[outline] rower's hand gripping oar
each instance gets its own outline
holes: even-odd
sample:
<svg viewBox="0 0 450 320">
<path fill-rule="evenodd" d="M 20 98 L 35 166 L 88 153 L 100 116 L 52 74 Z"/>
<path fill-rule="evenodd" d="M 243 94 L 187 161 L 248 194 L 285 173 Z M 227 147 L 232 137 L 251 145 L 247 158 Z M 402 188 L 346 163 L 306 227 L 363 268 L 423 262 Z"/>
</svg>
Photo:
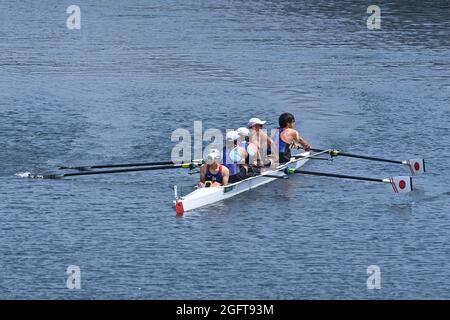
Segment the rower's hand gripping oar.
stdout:
<svg viewBox="0 0 450 320">
<path fill-rule="evenodd" d="M 394 160 L 364 155 L 360 155 L 343 152 L 339 150 L 332 149 L 328 153 L 332 157 L 342 156 L 375 161 L 390 163 L 401 164 L 407 166 L 410 170 L 412 175 L 422 174 L 426 171 L 425 166 L 425 160 L 421 158 L 412 159 L 408 160 Z M 316 152 L 320 152 L 325 151 L 320 149 L 310 149 Z"/>
<path fill-rule="evenodd" d="M 306 171 L 299 169 L 288 168 L 284 170 L 286 174 L 302 174 L 320 176 L 339 178 L 346 179 L 365 181 L 386 183 L 390 184 L 392 188 L 395 193 L 405 193 L 413 191 L 412 182 L 412 177 L 408 176 L 399 176 L 391 177 L 383 179 L 363 177 L 329 173 L 318 172 Z"/>
<path fill-rule="evenodd" d="M 185 168 L 191 170 L 195 168 L 199 165 L 201 165 L 201 162 L 192 162 L 186 163 L 167 165 L 163 165 L 146 167 L 141 167 L 122 169 L 111 170 L 91 171 L 86 171 L 73 173 L 61 174 L 39 175 L 33 176 L 37 178 L 48 179 L 60 179 L 68 177 L 80 176 L 91 175 L 110 174 L 119 173 L 133 172 L 146 171 L 159 170 L 172 169 Z"/>
</svg>

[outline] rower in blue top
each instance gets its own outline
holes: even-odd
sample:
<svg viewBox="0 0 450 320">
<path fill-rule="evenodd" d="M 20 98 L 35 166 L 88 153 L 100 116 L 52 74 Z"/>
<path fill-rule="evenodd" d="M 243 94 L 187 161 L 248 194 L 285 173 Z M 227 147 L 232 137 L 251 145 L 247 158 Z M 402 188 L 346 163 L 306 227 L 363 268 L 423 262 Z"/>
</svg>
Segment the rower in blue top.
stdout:
<svg viewBox="0 0 450 320">
<path fill-rule="evenodd" d="M 291 158 L 291 148 L 302 148 L 306 151 L 309 151 L 311 147 L 309 143 L 305 139 L 301 137 L 300 133 L 295 129 L 295 117 L 290 113 L 282 113 L 279 118 L 279 126 L 273 136 L 273 140 L 278 150 L 278 163 L 284 163 L 289 162 Z"/>
<path fill-rule="evenodd" d="M 198 183 L 198 187 L 209 187 L 226 186 L 229 181 L 229 172 L 228 168 L 220 163 L 221 157 L 221 152 L 217 149 L 211 149 L 206 157 L 205 162 L 202 166 L 200 170 L 200 182 Z"/>
<path fill-rule="evenodd" d="M 254 144 L 250 142 L 250 130 L 245 127 L 241 127 L 236 130 L 238 132 L 239 136 L 240 146 L 245 149 L 246 153 L 247 151 L 247 156 L 245 162 L 247 164 L 253 163 L 256 158 L 257 154 L 257 148 Z"/>
<path fill-rule="evenodd" d="M 237 131 L 229 131 L 226 135 L 226 144 L 223 150 L 223 159 L 222 163 L 228 168 L 229 172 L 229 183 L 239 182 L 247 177 L 247 172 L 246 159 L 248 159 L 248 154 L 245 148 L 241 146 L 240 136 Z"/>
</svg>

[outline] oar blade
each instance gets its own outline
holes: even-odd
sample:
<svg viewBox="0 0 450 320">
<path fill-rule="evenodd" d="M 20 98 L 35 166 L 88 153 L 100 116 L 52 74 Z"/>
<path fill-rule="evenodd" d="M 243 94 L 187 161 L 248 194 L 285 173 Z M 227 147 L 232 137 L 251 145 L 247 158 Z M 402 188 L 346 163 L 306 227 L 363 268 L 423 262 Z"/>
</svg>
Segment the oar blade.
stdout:
<svg viewBox="0 0 450 320">
<path fill-rule="evenodd" d="M 382 182 L 389 183 L 394 193 L 408 193 L 412 191 L 413 189 L 412 177 L 408 176 L 393 176 L 395 177 L 390 177 L 382 180 L 384 181 Z"/>
<path fill-rule="evenodd" d="M 415 158 L 417 159 L 412 159 L 403 161 L 403 164 L 407 166 L 411 172 L 412 175 L 417 175 L 422 174 L 426 172 L 425 161 L 424 159 L 420 158 Z"/>
</svg>

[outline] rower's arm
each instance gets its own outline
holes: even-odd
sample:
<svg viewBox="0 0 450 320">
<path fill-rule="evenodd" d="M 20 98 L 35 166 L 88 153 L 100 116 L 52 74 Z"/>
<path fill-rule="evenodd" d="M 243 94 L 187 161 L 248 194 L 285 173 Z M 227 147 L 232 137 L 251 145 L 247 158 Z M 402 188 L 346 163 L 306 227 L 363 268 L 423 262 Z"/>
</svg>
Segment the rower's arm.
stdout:
<svg viewBox="0 0 450 320">
<path fill-rule="evenodd" d="M 298 131 L 295 131 L 294 138 L 294 143 L 298 143 L 302 146 L 305 151 L 309 151 L 311 146 L 310 145 L 303 137 L 301 137 Z"/>
<path fill-rule="evenodd" d="M 228 185 L 229 177 L 229 172 L 228 167 L 227 169 L 224 165 L 222 168 L 222 186 L 224 186 Z"/>
<path fill-rule="evenodd" d="M 267 146 L 274 146 L 274 142 L 272 138 L 268 135 L 265 133 L 264 132 L 265 137 L 262 138 L 266 139 L 267 143 Z"/>
<path fill-rule="evenodd" d="M 249 157 L 249 155 L 246 149 L 245 148 L 241 148 L 240 151 L 240 155 L 242 159 L 240 162 L 240 164 L 245 164 L 245 160 Z"/>
<path fill-rule="evenodd" d="M 206 166 L 207 165 L 203 165 L 200 169 L 200 182 L 205 183 Z"/>
</svg>

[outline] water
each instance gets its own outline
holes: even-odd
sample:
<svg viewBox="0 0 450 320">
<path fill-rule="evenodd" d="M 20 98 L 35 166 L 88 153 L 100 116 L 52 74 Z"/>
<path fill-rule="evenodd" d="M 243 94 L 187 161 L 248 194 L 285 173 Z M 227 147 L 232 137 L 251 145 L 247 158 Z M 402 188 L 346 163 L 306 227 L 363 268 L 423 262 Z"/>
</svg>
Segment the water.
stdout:
<svg viewBox="0 0 450 320">
<path fill-rule="evenodd" d="M 382 30 L 371 31 L 366 28 L 367 2 L 291 1 L 115 1 L 77 1 L 82 13 L 81 30 L 66 29 L 66 4 L 56 0 L 43 3 L 32 1 L 3 1 L 0 5 L 0 230 L 0 299 L 43 299 L 204 299 L 436 299 L 450 298 L 449 200 L 450 38 L 449 5 L 447 1 L 378 2 L 382 12 Z M 203 120 L 203 128 L 237 128 L 254 116 L 267 120 L 271 128 L 282 111 L 294 112 L 303 135 L 316 147 L 335 147 L 353 152 L 401 159 L 426 156 L 429 172 L 415 179 L 416 191 L 406 196 L 392 195 L 385 186 L 302 175 L 275 182 L 250 193 L 176 219 L 171 203 L 173 183 L 194 184 L 196 178 L 181 170 L 86 177 L 59 181 L 24 179 L 15 175 L 26 172 L 39 173 L 52 172 L 58 165 L 166 160 L 170 156 L 172 131 L 180 127 L 192 130 L 194 121 Z M 398 166 L 338 157 L 334 163 L 312 162 L 307 169 L 379 177 L 409 172 Z M 70 264 L 81 267 L 81 290 L 66 289 L 66 269 Z M 381 269 L 381 290 L 367 290 L 367 266 L 378 265 Z"/>
</svg>

